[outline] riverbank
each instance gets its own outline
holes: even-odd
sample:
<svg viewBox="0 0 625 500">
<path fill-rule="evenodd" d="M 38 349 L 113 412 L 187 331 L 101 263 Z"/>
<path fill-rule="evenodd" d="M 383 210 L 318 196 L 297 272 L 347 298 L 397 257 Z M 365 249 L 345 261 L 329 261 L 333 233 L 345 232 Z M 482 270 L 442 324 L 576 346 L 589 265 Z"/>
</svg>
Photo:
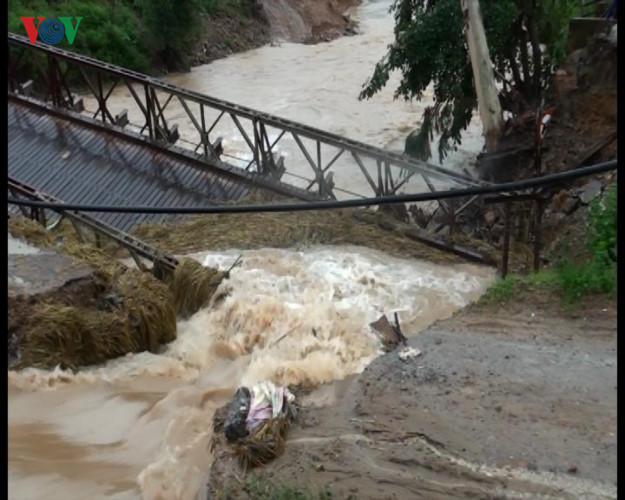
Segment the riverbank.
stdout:
<svg viewBox="0 0 625 500">
<path fill-rule="evenodd" d="M 257 48 L 273 42 L 284 41 L 311 44 L 330 41 L 339 37 L 356 34 L 356 25 L 346 13 L 348 9 L 358 4 L 361 0 L 337 0 L 326 2 L 317 2 L 313 0 L 254 0 L 251 4 L 249 14 L 232 9 L 223 9 L 211 14 L 204 14 L 200 16 L 201 29 L 197 41 L 191 48 L 189 55 L 192 67 L 207 64 L 223 57 Z"/>
<path fill-rule="evenodd" d="M 531 292 L 505 307 L 478 302 L 431 326 L 408 341 L 408 345 L 421 351 L 421 356 L 403 361 L 396 351 L 374 360 L 362 374 L 320 387 L 304 399 L 300 421 L 289 432 L 285 454 L 261 470 L 244 474 L 230 461 L 227 450 L 219 450 L 212 468 L 211 498 L 279 498 L 280 492 L 302 490 L 314 493 L 327 489 L 331 498 L 386 499 L 417 498 L 446 499 L 455 498 L 616 498 L 617 471 L 616 466 L 616 302 L 602 297 L 592 298 L 573 311 L 566 309 L 557 297 Z M 250 496 L 249 492 L 266 491 L 264 495 Z"/>
</svg>

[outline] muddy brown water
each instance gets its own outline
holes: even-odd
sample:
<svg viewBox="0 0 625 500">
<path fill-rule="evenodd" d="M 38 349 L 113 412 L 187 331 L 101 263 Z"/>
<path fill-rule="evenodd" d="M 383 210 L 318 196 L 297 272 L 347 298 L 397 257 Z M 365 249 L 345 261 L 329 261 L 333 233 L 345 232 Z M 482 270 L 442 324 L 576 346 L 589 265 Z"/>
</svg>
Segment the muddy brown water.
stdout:
<svg viewBox="0 0 625 500">
<path fill-rule="evenodd" d="M 9 375 L 9 497 L 13 499 L 49 498 L 166 499 L 204 498 L 211 457 L 208 448 L 213 410 L 225 403 L 238 385 L 271 379 L 279 383 L 326 383 L 361 371 L 380 354 L 380 343 L 367 325 L 384 313 L 391 315 L 397 310 L 406 334 L 413 334 L 480 297 L 493 277 L 493 270 L 471 265 L 440 266 L 420 261 L 395 259 L 373 250 L 351 247 L 321 247 L 299 252 L 291 250 L 258 250 L 243 252 L 243 265 L 232 272 L 229 297 L 216 308 L 202 310 L 178 325 L 178 338 L 159 354 L 143 353 L 127 356 L 73 375 L 58 370 L 50 372 L 32 369 Z M 230 266 L 240 252 L 196 254 L 205 265 Z"/>
<path fill-rule="evenodd" d="M 436 320 L 447 317 L 481 295 L 493 277 L 492 270 L 472 265 L 440 266 L 421 261 L 395 259 L 364 248 L 338 247 L 302 251 L 270 250 L 243 252 L 243 264 L 224 285 L 232 288 L 229 298 L 213 310 L 203 310 L 178 326 L 178 339 L 157 355 L 149 353 L 130 355 L 73 375 L 58 370 L 9 373 L 9 496 L 12 500 L 85 498 L 102 499 L 206 499 L 206 483 L 211 458 L 208 448 L 213 410 L 225 403 L 237 386 L 270 378 L 279 383 L 328 382 L 361 372 L 379 353 L 379 343 L 367 325 L 383 314 L 398 312 L 404 331 L 412 336 Z M 397 78 L 371 101 L 358 102 L 358 93 L 392 39 L 393 19 L 388 13 L 389 0 L 365 2 L 351 13 L 360 23 L 362 34 L 317 45 L 283 43 L 240 54 L 195 69 L 189 74 L 169 75 L 168 82 L 401 153 L 406 133 L 419 124 L 424 107 L 431 102 L 431 92 L 415 104 L 392 99 Z M 465 135 L 462 147 L 444 162 L 452 168 L 468 167 L 482 146 L 481 129 L 475 120 Z M 336 185 L 367 195 L 369 185 L 353 163 L 337 161 L 334 168 Z M 225 152 L 232 157 L 244 157 L 245 145 L 234 124 L 225 122 L 214 130 L 224 138 Z M 175 99 L 165 114 L 180 126 L 182 139 L 193 140 L 193 125 Z M 291 172 L 311 176 L 305 160 L 296 158 L 296 143 L 287 141 L 279 143 Z M 141 115 L 128 93 L 118 88 L 109 101 L 113 115 L 127 107 L 131 120 Z M 241 252 L 197 255 L 205 263 L 227 268 Z M 404 190 L 423 189 L 410 181 Z"/>
</svg>

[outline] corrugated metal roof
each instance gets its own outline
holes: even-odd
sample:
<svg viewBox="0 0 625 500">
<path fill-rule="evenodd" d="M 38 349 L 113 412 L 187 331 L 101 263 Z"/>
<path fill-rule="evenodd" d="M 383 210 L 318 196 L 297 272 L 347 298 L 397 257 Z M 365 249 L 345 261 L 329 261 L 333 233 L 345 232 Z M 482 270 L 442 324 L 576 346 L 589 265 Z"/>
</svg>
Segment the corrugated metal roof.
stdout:
<svg viewBox="0 0 625 500">
<path fill-rule="evenodd" d="M 8 175 L 68 203 L 120 205 L 191 206 L 236 200 L 254 190 L 259 189 L 240 180 L 167 153 L 82 124 L 55 116 L 19 103 L 8 101 Z M 176 215 L 103 213 L 93 215 L 102 221 L 126 232 L 138 223 L 180 219 Z"/>
</svg>

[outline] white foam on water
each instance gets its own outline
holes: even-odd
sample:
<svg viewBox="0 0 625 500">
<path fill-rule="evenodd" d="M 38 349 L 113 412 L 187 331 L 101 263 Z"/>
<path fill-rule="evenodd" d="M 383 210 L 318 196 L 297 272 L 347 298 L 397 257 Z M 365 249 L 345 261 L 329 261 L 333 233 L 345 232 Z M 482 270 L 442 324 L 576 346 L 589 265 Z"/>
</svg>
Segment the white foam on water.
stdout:
<svg viewBox="0 0 625 500">
<path fill-rule="evenodd" d="M 222 285 L 230 294 L 220 303 L 178 323 L 178 337 L 159 354 L 148 353 L 132 354 L 73 374 L 61 371 L 28 370 L 9 373 L 10 483 L 17 489 L 26 476 L 34 478 L 29 487 L 39 484 L 50 498 L 72 497 L 81 487 L 95 498 L 117 498 L 126 494 L 149 499 L 194 499 L 204 494 L 211 457 L 208 448 L 212 430 L 211 418 L 216 407 L 225 403 L 237 386 L 268 379 L 280 384 L 305 383 L 319 384 L 361 372 L 380 352 L 380 342 L 368 325 L 384 314 L 390 316 L 397 310 L 404 333 L 412 335 L 481 296 L 494 276 L 493 270 L 473 265 L 441 266 L 422 261 L 398 259 L 373 250 L 354 247 L 318 247 L 303 251 L 266 249 L 249 251 L 208 252 L 192 256 L 204 264 L 226 269 L 242 254 L 242 262 Z M 46 453 L 68 456 L 51 467 L 42 459 Z M 57 472 L 56 480 L 45 474 Z M 45 407 L 45 413 L 32 410 Z"/>
</svg>

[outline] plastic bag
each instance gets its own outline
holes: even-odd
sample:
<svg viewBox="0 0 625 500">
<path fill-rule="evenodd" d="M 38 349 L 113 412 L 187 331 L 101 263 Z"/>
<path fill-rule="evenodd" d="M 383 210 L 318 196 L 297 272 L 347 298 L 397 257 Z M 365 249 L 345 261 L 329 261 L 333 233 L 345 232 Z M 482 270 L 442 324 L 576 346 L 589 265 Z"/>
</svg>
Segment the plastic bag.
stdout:
<svg viewBox="0 0 625 500">
<path fill-rule="evenodd" d="M 246 427 L 246 421 L 250 409 L 251 399 L 251 394 L 249 389 L 245 387 L 240 387 L 236 391 L 230 404 L 224 425 L 224 432 L 228 441 L 232 442 L 244 437 L 248 434 Z"/>
</svg>

